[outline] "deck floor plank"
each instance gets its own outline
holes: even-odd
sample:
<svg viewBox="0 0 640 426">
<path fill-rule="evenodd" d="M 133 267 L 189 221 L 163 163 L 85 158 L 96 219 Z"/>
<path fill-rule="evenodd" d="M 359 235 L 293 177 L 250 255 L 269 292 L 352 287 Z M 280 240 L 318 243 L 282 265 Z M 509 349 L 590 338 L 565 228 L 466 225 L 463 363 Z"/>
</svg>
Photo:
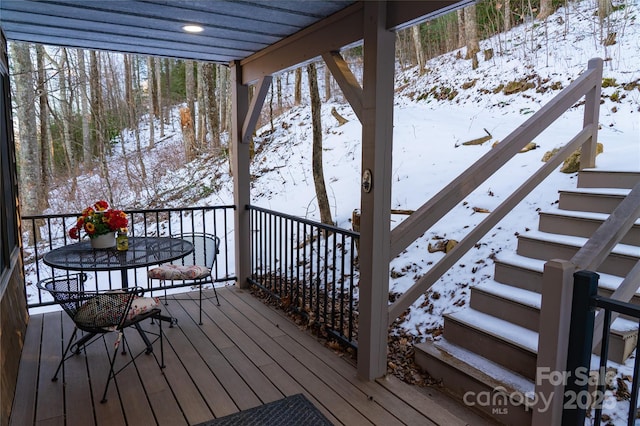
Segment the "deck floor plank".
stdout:
<svg viewBox="0 0 640 426">
<path fill-rule="evenodd" d="M 43 315 L 37 315 L 30 318 L 25 337 L 24 348 L 20 363 L 20 371 L 16 386 L 16 394 L 21 396 L 14 398 L 12 412 L 14 413 L 11 417 L 9 424 L 11 426 L 20 426 L 33 424 L 36 407 L 36 392 L 32 391 L 37 388 L 40 357 L 40 351 L 35 349 L 40 347 L 42 335 Z"/>
<path fill-rule="evenodd" d="M 62 323 L 60 314 L 54 313 L 46 313 L 44 317 L 41 347 L 40 366 L 38 385 L 38 401 L 36 409 L 36 423 L 42 422 L 46 421 L 47 424 L 57 424 L 64 425 L 64 395 L 61 388 L 62 378 L 59 374 L 57 382 L 51 380 L 58 365 L 62 351 Z"/>
<path fill-rule="evenodd" d="M 371 381 L 359 380 L 352 360 L 344 359 L 326 347 L 313 336 L 302 330 L 281 312 L 266 305 L 246 291 L 230 286 L 217 289 L 221 305 L 217 306 L 211 290 L 205 290 L 203 304 L 203 326 L 198 326 L 198 292 L 179 294 L 164 307 L 165 314 L 178 318 L 178 326 L 171 328 L 163 324 L 166 369 L 160 370 L 152 355 L 142 355 L 117 377 L 110 387 L 106 404 L 100 403 L 108 370 L 107 348 L 111 347 L 115 333 L 109 333 L 106 344 L 100 340 L 91 345 L 81 354 L 66 361 L 58 383 L 50 380 L 62 353 L 61 331 L 68 336 L 73 326 L 66 314 L 59 312 L 33 315 L 30 320 L 24 345 L 10 426 L 91 424 L 112 426 L 129 425 L 193 425 L 302 392 L 335 425 L 397 424 L 416 425 L 465 425 L 455 413 L 431 400 L 424 393 L 392 377 Z M 135 354 L 144 347 L 135 334 L 127 338 Z M 154 342 L 154 354 L 159 356 L 159 342 Z M 465 416 L 469 418 L 468 410 L 460 407 Z"/>
</svg>

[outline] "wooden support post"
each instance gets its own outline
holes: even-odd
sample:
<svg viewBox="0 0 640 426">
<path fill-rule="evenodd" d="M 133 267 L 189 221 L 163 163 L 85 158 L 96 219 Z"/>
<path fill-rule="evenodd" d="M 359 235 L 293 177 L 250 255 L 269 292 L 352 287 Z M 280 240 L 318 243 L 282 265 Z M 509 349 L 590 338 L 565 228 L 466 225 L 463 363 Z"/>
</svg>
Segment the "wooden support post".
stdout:
<svg viewBox="0 0 640 426">
<path fill-rule="evenodd" d="M 249 168 L 250 162 L 249 143 L 243 143 L 243 128 L 249 109 L 249 93 L 248 86 L 241 84 L 241 76 L 242 70 L 239 62 L 235 61 L 231 63 L 232 116 L 231 157 L 234 186 L 234 202 L 236 209 L 234 213 L 235 241 L 235 261 L 237 282 L 241 289 L 249 286 L 248 279 L 251 271 L 250 232 L 250 215 L 246 207 L 250 202 L 250 175 Z"/>
<path fill-rule="evenodd" d="M 570 262 L 562 260 L 550 260 L 545 263 L 543 275 L 542 294 L 542 301 L 540 315 L 538 351 L 535 385 L 535 393 L 538 404 L 533 407 L 532 426 L 559 426 L 561 423 L 564 387 L 562 380 L 555 380 L 557 374 L 565 372 L 568 347 L 567 338 L 569 334 L 573 284 L 573 274 L 576 267 Z M 542 401 L 548 402 L 543 405 Z"/>
<path fill-rule="evenodd" d="M 598 127 L 603 66 L 603 60 L 600 58 L 595 58 L 588 61 L 588 69 L 598 74 L 595 85 L 585 96 L 583 128 L 594 123 L 592 135 L 589 141 L 582 146 L 580 158 L 580 169 L 595 167 L 595 162 L 597 146 Z"/>
<path fill-rule="evenodd" d="M 392 178 L 391 160 L 392 148 L 394 79 L 394 53 L 395 33 L 385 29 L 387 2 L 364 2 L 364 61 L 362 131 L 362 174 L 360 248 L 359 252 L 360 270 L 359 334 L 358 339 L 358 376 L 371 381 L 386 374 L 387 361 L 389 269 L 391 188 Z"/>
</svg>

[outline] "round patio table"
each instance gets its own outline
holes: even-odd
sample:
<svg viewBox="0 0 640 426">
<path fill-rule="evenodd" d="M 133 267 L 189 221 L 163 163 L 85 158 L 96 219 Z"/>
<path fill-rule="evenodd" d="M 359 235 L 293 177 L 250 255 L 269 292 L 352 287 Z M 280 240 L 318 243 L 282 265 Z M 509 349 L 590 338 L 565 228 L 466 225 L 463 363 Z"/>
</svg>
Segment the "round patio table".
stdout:
<svg viewBox="0 0 640 426">
<path fill-rule="evenodd" d="M 193 251 L 193 244 L 183 239 L 166 237 L 129 237 L 129 249 L 125 251 L 118 251 L 115 247 L 106 249 L 93 249 L 89 240 L 56 248 L 44 254 L 43 262 L 47 265 L 57 269 L 81 271 L 103 271 L 120 270 L 122 278 L 122 288 L 128 287 L 127 269 L 143 267 L 168 262 L 184 257 Z"/>
</svg>

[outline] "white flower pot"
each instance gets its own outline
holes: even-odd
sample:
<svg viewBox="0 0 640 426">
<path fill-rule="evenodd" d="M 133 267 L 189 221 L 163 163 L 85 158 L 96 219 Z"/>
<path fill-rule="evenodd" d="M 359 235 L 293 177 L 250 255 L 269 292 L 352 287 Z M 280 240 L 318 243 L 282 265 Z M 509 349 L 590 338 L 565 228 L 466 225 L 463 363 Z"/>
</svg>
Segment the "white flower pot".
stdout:
<svg viewBox="0 0 640 426">
<path fill-rule="evenodd" d="M 90 239 L 91 244 L 92 248 L 97 249 L 103 249 L 115 247 L 116 243 L 116 232 L 109 232 L 111 233 L 104 234 Z"/>
</svg>

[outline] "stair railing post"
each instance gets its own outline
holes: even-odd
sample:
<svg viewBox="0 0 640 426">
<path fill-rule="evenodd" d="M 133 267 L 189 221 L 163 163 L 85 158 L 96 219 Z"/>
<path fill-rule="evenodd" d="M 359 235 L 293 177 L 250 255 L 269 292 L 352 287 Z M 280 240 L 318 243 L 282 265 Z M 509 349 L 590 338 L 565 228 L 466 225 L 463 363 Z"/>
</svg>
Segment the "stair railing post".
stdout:
<svg viewBox="0 0 640 426">
<path fill-rule="evenodd" d="M 553 259 L 546 262 L 544 266 L 542 289 L 542 298 L 540 314 L 537 365 L 535 379 L 535 392 L 533 404 L 532 421 L 532 426 L 557 426 L 561 424 L 562 416 L 564 385 L 564 375 L 567 361 L 568 343 L 573 287 L 573 274 L 576 268 L 572 263 L 564 260 Z"/>
<path fill-rule="evenodd" d="M 600 58 L 594 58 L 588 61 L 588 69 L 592 71 L 596 74 L 594 87 L 585 94 L 585 101 L 583 123 L 583 127 L 592 125 L 592 134 L 589 140 L 582 146 L 580 158 L 580 169 L 595 167 L 595 161 L 597 149 L 598 126 L 600 103 L 603 66 L 603 60 Z"/>
<path fill-rule="evenodd" d="M 573 298 L 571 312 L 571 320 L 569 336 L 567 362 L 566 366 L 567 378 L 564 393 L 564 399 L 562 421 L 562 425 L 581 425 L 585 424 L 586 412 L 591 398 L 583 398 L 588 393 L 589 375 L 595 317 L 595 309 L 591 299 L 597 294 L 599 274 L 589 271 L 578 271 L 574 275 Z"/>
</svg>

